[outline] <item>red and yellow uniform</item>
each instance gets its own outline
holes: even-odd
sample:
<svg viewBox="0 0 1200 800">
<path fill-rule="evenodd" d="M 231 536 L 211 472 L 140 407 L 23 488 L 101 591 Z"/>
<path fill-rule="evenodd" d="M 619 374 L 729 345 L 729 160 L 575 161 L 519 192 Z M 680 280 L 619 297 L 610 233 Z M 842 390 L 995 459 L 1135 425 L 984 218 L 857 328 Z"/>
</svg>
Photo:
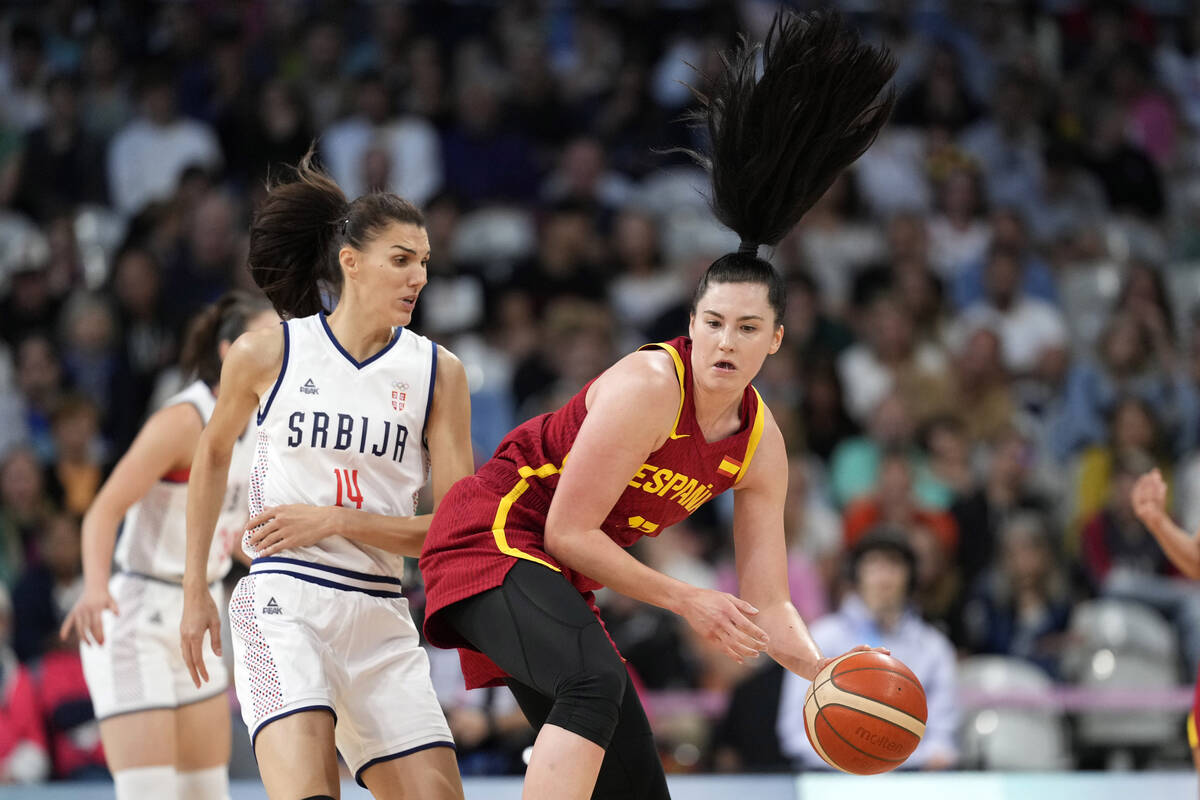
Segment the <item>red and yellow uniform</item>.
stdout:
<svg viewBox="0 0 1200 800">
<path fill-rule="evenodd" d="M 443 499 L 431 525 L 420 560 L 427 596 L 425 635 L 436 647 L 458 647 L 468 688 L 499 684 L 505 674 L 482 654 L 474 651 L 438 614 L 454 603 L 501 585 L 516 559 L 525 559 L 562 573 L 597 612 L 592 593 L 602 585 L 557 563 L 545 550 L 544 533 L 548 510 L 562 469 L 569 468 L 569 453 L 587 413 L 585 387 L 558 411 L 533 418 L 512 431 L 475 475 L 457 482 Z M 746 473 L 761 437 L 765 418 L 764 402 L 752 386 L 744 391 L 741 407 L 742 426 L 730 437 L 707 443 L 695 418 L 690 360 L 691 339 L 683 337 L 642 348 L 661 348 L 673 357 L 680 385 L 679 409 L 669 439 L 636 470 L 600 529 L 623 548 L 683 520 L 712 497 L 736 485 Z"/>
</svg>

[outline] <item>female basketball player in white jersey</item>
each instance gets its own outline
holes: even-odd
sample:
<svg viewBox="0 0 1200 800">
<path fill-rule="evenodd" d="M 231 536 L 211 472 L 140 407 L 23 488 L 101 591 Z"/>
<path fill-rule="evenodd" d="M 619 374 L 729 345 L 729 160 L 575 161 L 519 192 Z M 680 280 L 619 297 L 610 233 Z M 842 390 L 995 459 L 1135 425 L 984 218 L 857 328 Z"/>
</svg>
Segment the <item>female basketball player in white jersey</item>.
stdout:
<svg viewBox="0 0 1200 800">
<path fill-rule="evenodd" d="M 203 634 L 219 647 L 219 616 L 204 586 L 203 564 L 237 434 L 257 408 L 257 447 L 251 471 L 250 508 L 253 518 L 243 548 L 256 559 L 230 599 L 236 687 L 264 783 L 271 798 L 335 798 L 339 792 L 335 745 L 357 778 L 375 797 L 462 798 L 450 733 L 431 686 L 428 663 L 400 590 L 404 556 L 418 556 L 431 517 L 414 517 L 416 495 L 431 465 L 435 505 L 454 482 L 472 472 L 468 393 L 464 369 L 450 353 L 406 328 L 424 283 L 430 248 L 421 213 L 393 194 L 373 193 L 348 203 L 337 186 L 306 159 L 298 167 L 298 180 L 272 187 L 251 228 L 249 263 L 254 278 L 286 319 L 285 325 L 239 338 L 224 364 L 220 399 L 193 461 L 188 502 L 188 561 L 182 634 L 184 654 L 199 684 L 205 675 Z M 325 315 L 326 291 L 338 294 L 336 309 Z"/>
<path fill-rule="evenodd" d="M 183 606 L 187 474 L 202 430 L 213 412 L 222 357 L 242 331 L 278 326 L 278 317 L 266 302 L 243 293 L 230 293 L 195 320 L 185 344 L 182 367 L 197 378 L 149 418 L 90 506 L 83 523 L 85 591 L 63 623 L 62 635 L 76 630 L 81 640 L 82 661 L 118 800 L 153 797 L 193 800 L 228 797 L 227 765 L 230 748 L 226 668 L 219 658 L 205 660 L 214 680 L 201 690 L 194 687 L 180 654 L 178 624 Z M 217 602 L 222 592 L 220 581 L 229 571 L 231 550 L 246 521 L 247 484 L 253 444 L 252 432 L 244 426 L 237 443 L 239 467 L 221 487 L 221 513 L 213 519 L 217 537 L 204 556 L 200 578 L 205 592 Z M 115 546 L 116 573 L 110 576 Z"/>
</svg>

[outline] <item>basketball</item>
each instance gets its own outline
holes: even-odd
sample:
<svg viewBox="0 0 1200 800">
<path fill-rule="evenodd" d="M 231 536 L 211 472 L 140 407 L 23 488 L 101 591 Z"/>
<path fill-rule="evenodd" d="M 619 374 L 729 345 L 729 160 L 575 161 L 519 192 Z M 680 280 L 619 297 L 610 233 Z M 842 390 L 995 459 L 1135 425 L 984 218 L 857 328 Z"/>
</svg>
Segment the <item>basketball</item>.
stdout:
<svg viewBox="0 0 1200 800">
<path fill-rule="evenodd" d="M 805 728 L 812 747 L 830 766 L 848 773 L 866 775 L 887 772 L 901 765 L 916 748 L 924 734 L 927 712 L 925 692 L 916 676 L 899 660 L 879 652 L 853 652 L 836 659 L 816 676 L 806 694 L 804 709 Z"/>
</svg>

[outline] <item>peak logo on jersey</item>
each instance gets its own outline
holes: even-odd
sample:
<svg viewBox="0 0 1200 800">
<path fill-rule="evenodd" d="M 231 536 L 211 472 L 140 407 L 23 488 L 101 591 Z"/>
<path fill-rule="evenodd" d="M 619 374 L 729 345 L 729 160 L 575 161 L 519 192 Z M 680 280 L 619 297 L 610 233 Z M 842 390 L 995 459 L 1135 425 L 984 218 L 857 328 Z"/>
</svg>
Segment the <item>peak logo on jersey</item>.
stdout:
<svg viewBox="0 0 1200 800">
<path fill-rule="evenodd" d="M 275 597 L 270 597 L 268 603 L 263 607 L 262 612 L 265 615 L 269 614 L 272 615 L 281 615 L 283 612 L 281 608 L 277 603 Z"/>
<path fill-rule="evenodd" d="M 152 624 L 162 624 L 163 622 L 161 612 L 156 610 L 149 618 L 148 621 Z"/>
<path fill-rule="evenodd" d="M 313 395 L 317 395 L 319 391 L 313 380 L 309 378 L 304 385 L 300 386 L 300 391 L 305 394 Z"/>
<path fill-rule="evenodd" d="M 410 387 L 407 383 L 401 381 L 397 381 L 392 384 L 391 391 L 391 405 L 395 411 L 403 411 L 406 405 L 407 393 Z"/>
</svg>

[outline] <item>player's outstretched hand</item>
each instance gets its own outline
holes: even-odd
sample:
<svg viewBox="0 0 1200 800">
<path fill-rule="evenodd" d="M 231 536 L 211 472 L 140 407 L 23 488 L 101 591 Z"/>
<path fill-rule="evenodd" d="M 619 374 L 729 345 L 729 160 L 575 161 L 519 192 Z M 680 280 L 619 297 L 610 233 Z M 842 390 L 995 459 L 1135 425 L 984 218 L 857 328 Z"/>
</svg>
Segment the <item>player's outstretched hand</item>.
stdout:
<svg viewBox="0 0 1200 800">
<path fill-rule="evenodd" d="M 204 635 L 208 632 L 214 655 L 221 656 L 221 643 L 220 620 L 218 609 L 206 587 L 194 592 L 185 589 L 184 609 L 180 626 L 182 656 L 194 683 L 197 688 L 209 680 L 203 657 Z"/>
<path fill-rule="evenodd" d="M 1131 491 L 1131 502 L 1135 513 L 1143 523 L 1150 527 L 1166 513 L 1167 488 L 1159 469 L 1154 469 L 1139 477 Z"/>
<path fill-rule="evenodd" d="M 749 603 L 733 595 L 718 591 L 693 588 L 683 600 L 679 612 L 695 630 L 708 640 L 721 646 L 727 655 L 740 663 L 744 663 L 745 659 L 756 657 L 768 647 L 768 635 L 750 619 L 759 611 Z"/>
<path fill-rule="evenodd" d="M 110 610 L 114 615 L 119 613 L 118 606 L 109 593 L 106 585 L 94 588 L 86 588 L 66 617 L 60 629 L 60 636 L 65 642 L 73 628 L 82 641 L 103 645 L 104 640 L 102 618 L 103 610 Z"/>
<path fill-rule="evenodd" d="M 835 656 L 824 658 L 820 661 L 816 665 L 811 676 L 806 676 L 811 680 L 823 670 L 831 663 L 841 657 L 848 654 L 858 652 L 878 652 L 887 655 L 891 654 L 890 649 L 883 647 L 871 647 L 867 645 L 858 645 L 845 653 Z"/>
<path fill-rule="evenodd" d="M 328 507 L 299 504 L 289 504 L 265 509 L 259 514 L 248 520 L 246 527 L 250 543 L 259 556 L 268 556 L 290 549 L 310 545 L 337 533 L 336 523 L 337 515 L 344 510 L 339 507 Z"/>
</svg>

